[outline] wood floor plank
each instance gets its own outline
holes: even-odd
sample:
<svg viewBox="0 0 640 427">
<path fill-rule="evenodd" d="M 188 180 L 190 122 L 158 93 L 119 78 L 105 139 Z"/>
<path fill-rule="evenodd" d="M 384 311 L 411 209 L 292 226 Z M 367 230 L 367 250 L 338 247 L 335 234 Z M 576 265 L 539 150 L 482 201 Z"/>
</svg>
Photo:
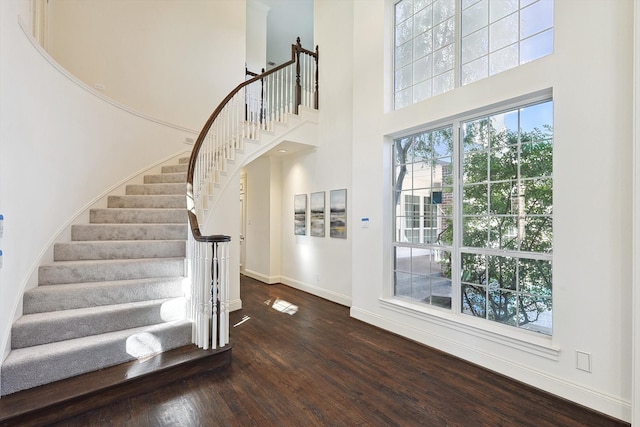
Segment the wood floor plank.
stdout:
<svg viewBox="0 0 640 427">
<path fill-rule="evenodd" d="M 349 317 L 347 308 L 283 285 L 268 285 L 243 277 L 241 283 L 242 310 L 230 314 L 232 323 L 238 322 L 247 314 L 251 319 L 232 329 L 233 357 L 231 368 L 188 378 L 166 387 L 160 387 L 145 394 L 123 400 L 56 424 L 60 426 L 214 426 L 550 426 L 623 426 L 627 424 L 550 395 L 446 354 L 379 329 Z M 277 297 L 299 306 L 292 316 L 271 308 Z"/>
</svg>

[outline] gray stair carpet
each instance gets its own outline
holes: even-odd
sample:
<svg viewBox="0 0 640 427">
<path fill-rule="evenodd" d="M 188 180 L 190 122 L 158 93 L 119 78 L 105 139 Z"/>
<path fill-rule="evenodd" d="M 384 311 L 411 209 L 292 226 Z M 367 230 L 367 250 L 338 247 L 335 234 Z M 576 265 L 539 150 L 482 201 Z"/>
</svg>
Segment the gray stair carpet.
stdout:
<svg viewBox="0 0 640 427">
<path fill-rule="evenodd" d="M 187 159 L 180 159 L 179 164 L 162 167 L 161 173 L 145 176 L 142 184 L 126 185 L 125 195 L 112 195 L 107 198 L 107 208 L 91 209 L 88 224 L 72 225 L 70 242 L 54 244 L 53 262 L 41 265 L 38 271 L 38 286 L 25 292 L 23 299 L 23 315 L 14 322 L 11 333 L 11 351 L 0 369 L 0 395 L 5 395 L 190 344 L 192 323 L 186 319 L 186 304 L 183 287 L 184 283 L 187 229 L 186 198 L 186 181 Z"/>
</svg>

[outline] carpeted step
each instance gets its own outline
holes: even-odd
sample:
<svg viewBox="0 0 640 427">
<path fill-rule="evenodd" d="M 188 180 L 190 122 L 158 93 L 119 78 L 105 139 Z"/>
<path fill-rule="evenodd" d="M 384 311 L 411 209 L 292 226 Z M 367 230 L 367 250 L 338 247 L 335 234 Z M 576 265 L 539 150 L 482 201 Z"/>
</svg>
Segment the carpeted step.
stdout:
<svg viewBox="0 0 640 427">
<path fill-rule="evenodd" d="M 180 173 L 180 172 L 184 173 L 188 172 L 188 159 L 187 162 L 178 164 L 179 165 L 174 165 L 162 166 L 161 168 L 161 172 L 164 173 Z"/>
<path fill-rule="evenodd" d="M 142 181 L 146 184 L 159 183 L 186 183 L 187 179 L 187 172 L 180 172 L 178 173 L 169 173 L 159 174 L 145 175 Z"/>
<path fill-rule="evenodd" d="M 184 194 L 178 195 L 118 195 L 108 196 L 108 207 L 111 208 L 186 208 L 186 187 Z"/>
<path fill-rule="evenodd" d="M 11 343 L 12 349 L 18 349 L 105 333 L 185 319 L 186 315 L 186 302 L 185 297 L 178 298 L 144 301 L 131 303 L 39 313 L 24 315 L 15 321 L 11 330 Z"/>
<path fill-rule="evenodd" d="M 144 301 L 180 297 L 184 295 L 184 287 L 185 277 L 171 277 L 150 278 L 114 281 L 59 284 L 52 286 L 38 286 L 26 291 L 23 298 L 23 315 L 60 310 L 65 310 Z"/>
<path fill-rule="evenodd" d="M 190 344 L 192 323 L 188 319 L 160 324 L 57 342 L 29 348 L 13 350 L 5 360 L 2 366 L 0 382 L 2 396 L 40 385 L 118 364 L 131 360 L 143 358 L 164 351 Z"/>
<path fill-rule="evenodd" d="M 185 223 L 188 221 L 187 210 L 183 208 L 177 208 L 173 209 L 167 208 L 101 208 L 90 210 L 90 222 L 93 223 Z"/>
<path fill-rule="evenodd" d="M 185 258 L 151 258 L 147 259 L 119 260 L 64 261 L 40 265 L 38 273 L 39 285 L 49 285 L 116 280 L 123 280 L 160 277 L 180 276 L 184 275 Z"/>
<path fill-rule="evenodd" d="M 186 242 L 181 240 L 106 240 L 104 241 L 77 241 L 58 243 L 54 244 L 54 261 L 68 261 L 91 260 L 153 258 L 161 258 L 182 257 L 186 257 Z"/>
<path fill-rule="evenodd" d="M 186 198 L 186 183 L 158 183 L 154 184 L 135 184 L 127 185 L 125 190 L 127 195 L 185 195 Z"/>
<path fill-rule="evenodd" d="M 71 226 L 71 237 L 73 241 L 102 240 L 187 240 L 187 224 L 79 224 Z"/>
</svg>

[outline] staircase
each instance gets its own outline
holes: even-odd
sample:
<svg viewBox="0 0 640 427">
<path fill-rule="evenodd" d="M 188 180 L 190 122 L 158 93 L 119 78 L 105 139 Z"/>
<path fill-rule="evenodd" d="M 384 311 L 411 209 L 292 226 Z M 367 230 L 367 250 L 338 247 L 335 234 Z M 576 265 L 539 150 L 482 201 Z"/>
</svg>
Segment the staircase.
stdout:
<svg viewBox="0 0 640 427">
<path fill-rule="evenodd" d="M 191 344 L 191 323 L 186 317 L 186 306 L 183 288 L 187 231 L 187 219 L 185 194 L 187 159 L 181 159 L 178 165 L 163 166 L 161 174 L 144 176 L 144 184 L 127 185 L 125 195 L 108 197 L 107 208 L 90 210 L 90 224 L 72 225 L 71 242 L 54 245 L 54 262 L 40 266 L 38 276 L 39 286 L 24 293 L 23 314 L 12 326 L 11 352 L 2 365 L 0 394 L 4 396 L 27 389 Z"/>
</svg>

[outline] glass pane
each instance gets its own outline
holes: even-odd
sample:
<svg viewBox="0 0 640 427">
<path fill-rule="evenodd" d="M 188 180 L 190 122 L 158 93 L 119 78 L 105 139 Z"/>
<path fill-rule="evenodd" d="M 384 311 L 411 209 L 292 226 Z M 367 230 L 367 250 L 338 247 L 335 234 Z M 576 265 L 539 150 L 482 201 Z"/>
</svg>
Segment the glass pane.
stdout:
<svg viewBox="0 0 640 427">
<path fill-rule="evenodd" d="M 487 149 L 489 145 L 489 122 L 487 118 L 474 121 L 463 123 L 463 146 L 464 152 Z"/>
<path fill-rule="evenodd" d="M 520 14 L 520 34 L 521 40 L 552 27 L 553 25 L 553 0 L 541 0 L 529 6 L 522 8 Z"/>
<path fill-rule="evenodd" d="M 520 64 L 523 64 L 553 53 L 553 29 L 551 29 L 532 37 L 521 41 L 521 51 Z"/>
<path fill-rule="evenodd" d="M 452 127 L 448 127 L 443 129 L 435 131 L 431 133 L 433 141 L 432 141 L 435 157 L 444 157 L 453 155 L 453 150 Z"/>
<path fill-rule="evenodd" d="M 433 35 L 434 49 L 439 49 L 453 43 L 455 36 L 455 21 L 452 19 L 450 19 L 437 25 L 433 30 Z"/>
<path fill-rule="evenodd" d="M 506 145 L 517 144 L 518 140 L 518 132 L 519 128 L 518 117 L 518 110 L 494 115 L 490 117 L 491 129 L 491 142 L 492 148 L 501 147 Z"/>
<path fill-rule="evenodd" d="M 432 186 L 432 170 L 426 163 L 414 164 L 413 185 L 414 189 L 430 187 Z M 419 194 L 417 191 L 415 194 Z"/>
<path fill-rule="evenodd" d="M 413 48 L 414 46 L 414 58 L 418 59 L 423 57 L 431 53 L 433 49 L 432 47 L 433 41 L 432 36 L 432 32 L 433 31 L 429 30 L 414 39 Z M 429 68 L 429 74 L 432 72 Z"/>
<path fill-rule="evenodd" d="M 394 277 L 395 275 L 395 284 L 394 295 L 402 297 L 410 297 L 412 293 L 411 286 L 411 275 L 407 273 L 395 272 Z"/>
<path fill-rule="evenodd" d="M 395 91 L 398 92 L 411 86 L 413 82 L 412 79 L 412 66 L 407 66 L 396 71 L 395 76 Z"/>
<path fill-rule="evenodd" d="M 406 223 L 406 219 L 404 216 L 396 215 L 395 225 L 394 242 L 403 242 L 403 231 L 405 227 L 404 226 Z"/>
<path fill-rule="evenodd" d="M 432 59 L 432 55 L 427 55 L 427 56 L 415 61 L 413 65 L 414 69 L 414 78 L 416 82 L 421 82 L 428 79 L 432 78 L 432 66 L 433 68 Z"/>
<path fill-rule="evenodd" d="M 446 19 L 454 16 L 455 12 L 455 0 L 436 0 L 433 4 L 434 25 Z"/>
<path fill-rule="evenodd" d="M 524 234 L 521 246 L 521 250 L 525 251 L 549 253 L 552 251 L 552 244 L 553 234 L 552 221 L 551 217 L 543 216 L 539 217 L 525 217 Z"/>
<path fill-rule="evenodd" d="M 488 77 L 488 58 L 485 56 L 462 66 L 462 73 L 461 84 L 466 85 L 474 82 L 481 79 Z"/>
<path fill-rule="evenodd" d="M 523 142 L 528 142 L 534 140 L 544 140 L 548 139 L 552 136 L 553 114 L 553 103 L 551 101 L 533 105 L 520 109 L 520 114 L 521 138 Z"/>
<path fill-rule="evenodd" d="M 476 286 L 462 285 L 461 290 L 461 311 L 465 314 L 477 317 L 486 318 L 486 294 L 484 288 Z"/>
<path fill-rule="evenodd" d="M 524 209 L 523 213 L 529 215 L 551 215 L 553 212 L 553 181 L 550 179 L 540 179 L 528 180 L 523 182 L 524 192 Z"/>
<path fill-rule="evenodd" d="M 552 293 L 552 266 L 551 261 L 541 260 L 520 259 L 519 272 L 519 291 L 539 297 L 551 297 Z"/>
<path fill-rule="evenodd" d="M 412 249 L 407 247 L 395 247 L 395 265 L 394 267 L 395 271 L 410 273 L 411 271 L 411 253 Z"/>
<path fill-rule="evenodd" d="M 490 25 L 490 49 L 492 52 L 517 42 L 518 40 L 518 14 L 512 14 Z"/>
<path fill-rule="evenodd" d="M 548 176 L 552 176 L 553 162 L 553 148 L 551 140 L 532 143 L 522 144 L 520 156 L 520 173 L 522 178 L 530 178 Z"/>
<path fill-rule="evenodd" d="M 424 32 L 432 28 L 433 23 L 432 22 L 432 7 L 430 6 L 423 9 L 416 13 L 414 17 L 414 30 L 416 35 Z"/>
<path fill-rule="evenodd" d="M 516 290 L 516 259 L 511 257 L 489 256 L 487 258 L 489 281 L 489 291 L 501 289 Z"/>
<path fill-rule="evenodd" d="M 506 146 L 502 148 L 498 148 L 489 152 L 489 177 L 491 181 L 510 180 L 516 179 L 518 175 L 518 146 Z M 504 133 L 498 135 L 504 135 Z"/>
<path fill-rule="evenodd" d="M 463 246 L 476 247 L 487 247 L 489 223 L 488 218 L 484 217 L 463 217 Z"/>
<path fill-rule="evenodd" d="M 463 211 L 465 215 L 484 215 L 488 214 L 488 184 L 480 184 L 478 185 L 465 185 L 463 189 Z"/>
<path fill-rule="evenodd" d="M 481 285 L 486 283 L 486 271 L 485 256 L 476 254 L 462 253 L 462 263 L 461 267 L 462 275 L 462 281 L 466 283 Z"/>
<path fill-rule="evenodd" d="M 433 78 L 433 94 L 434 96 L 438 94 L 446 92 L 452 90 L 454 86 L 454 74 L 453 70 L 450 71 Z"/>
<path fill-rule="evenodd" d="M 518 9 L 518 0 L 490 0 L 490 22 L 494 22 L 514 12 Z"/>
<path fill-rule="evenodd" d="M 403 67 L 408 64 L 412 61 L 412 52 L 413 44 L 410 40 L 409 42 L 403 44 L 397 47 L 395 53 L 395 68 L 398 69 Z"/>
<path fill-rule="evenodd" d="M 488 308 L 488 319 L 496 322 L 513 326 L 517 326 L 517 307 L 515 293 L 504 291 L 489 291 Z"/>
<path fill-rule="evenodd" d="M 448 70 L 452 70 L 453 66 L 454 57 L 453 44 L 446 47 L 437 51 L 433 55 L 434 69 L 433 73 L 436 75 L 440 74 Z"/>
<path fill-rule="evenodd" d="M 462 22 L 461 26 L 462 36 L 464 37 L 488 25 L 488 0 L 482 0 L 462 12 Z"/>
<path fill-rule="evenodd" d="M 491 217 L 489 220 L 489 241 L 487 246 L 492 248 L 508 250 L 517 250 L 521 235 L 519 228 L 518 219 L 514 216 L 507 216 Z"/>
<path fill-rule="evenodd" d="M 550 335 L 552 332 L 552 300 L 549 298 L 535 298 L 524 296 L 521 299 L 520 304 L 522 308 L 519 312 L 519 326 L 522 328 Z"/>
<path fill-rule="evenodd" d="M 415 85 L 413 89 L 413 103 L 419 102 L 429 98 L 432 96 L 432 92 L 431 88 L 432 84 L 432 79 L 428 79 Z"/>
<path fill-rule="evenodd" d="M 514 182 L 502 182 L 498 183 L 491 183 L 489 191 L 490 191 L 489 206 L 489 212 L 494 215 L 499 214 L 503 215 L 512 213 L 512 195 L 516 194 L 516 187 Z"/>
<path fill-rule="evenodd" d="M 433 253 L 430 267 L 431 295 L 431 304 L 441 307 L 447 308 L 451 308 L 452 289 L 451 276 L 451 254 L 449 251 L 439 250 L 434 250 Z"/>
<path fill-rule="evenodd" d="M 453 217 L 449 216 L 438 216 L 438 222 L 437 239 L 436 243 L 442 245 L 451 246 L 453 243 Z"/>
<path fill-rule="evenodd" d="M 394 159 L 396 165 L 400 164 L 404 164 L 408 162 L 407 155 L 409 148 L 411 144 L 411 138 L 402 138 L 394 141 Z"/>
<path fill-rule="evenodd" d="M 480 57 L 488 54 L 488 32 L 487 28 L 484 28 L 462 39 L 462 47 L 461 51 L 462 63 L 465 64 Z"/>
<path fill-rule="evenodd" d="M 413 0 L 402 0 L 395 4 L 395 14 L 396 24 L 398 24 L 410 17 L 412 13 L 413 9 Z"/>
<path fill-rule="evenodd" d="M 507 70 L 515 67 L 519 64 L 518 55 L 518 44 L 514 44 L 503 49 L 497 51 L 490 54 L 489 61 L 490 65 L 489 66 L 490 75 L 494 75 Z"/>
<path fill-rule="evenodd" d="M 464 154 L 463 175 L 463 183 L 486 182 L 488 179 L 488 153 L 481 151 L 471 151 Z"/>
<path fill-rule="evenodd" d="M 395 45 L 399 46 L 409 41 L 413 36 L 413 20 L 407 18 L 407 20 L 397 25 L 395 31 Z"/>
<path fill-rule="evenodd" d="M 403 108 L 411 104 L 412 98 L 412 92 L 411 88 L 408 88 L 403 90 L 395 92 L 395 101 L 394 108 L 399 109 Z"/>
</svg>

